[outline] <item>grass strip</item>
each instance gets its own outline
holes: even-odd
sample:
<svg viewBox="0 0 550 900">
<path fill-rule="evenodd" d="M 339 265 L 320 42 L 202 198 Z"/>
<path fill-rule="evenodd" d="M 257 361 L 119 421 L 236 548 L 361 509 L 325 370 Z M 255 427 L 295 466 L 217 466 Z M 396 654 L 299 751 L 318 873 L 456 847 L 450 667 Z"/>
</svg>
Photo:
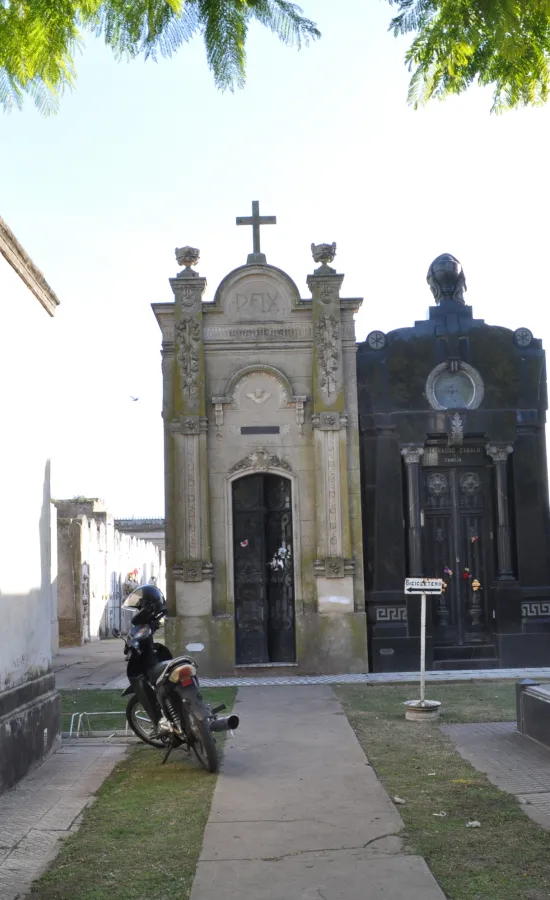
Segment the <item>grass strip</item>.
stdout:
<svg viewBox="0 0 550 900">
<path fill-rule="evenodd" d="M 110 715 L 103 717 L 93 715 L 89 720 L 92 730 L 117 730 L 124 729 L 126 725 L 125 710 L 129 697 L 122 697 L 122 690 L 101 690 L 60 690 L 61 704 L 61 732 L 69 732 L 72 713 L 120 712 L 118 716 Z"/>
<path fill-rule="evenodd" d="M 449 900 L 547 900 L 550 896 L 550 835 L 526 816 L 515 798 L 495 787 L 460 755 L 436 723 L 405 722 L 403 702 L 416 696 L 417 688 L 410 685 L 387 686 L 338 686 L 335 690 L 370 762 L 390 796 L 403 798 L 407 803 L 398 807 L 405 824 L 404 840 L 411 851 L 423 856 Z M 442 723 L 467 723 L 515 720 L 515 688 L 514 684 L 478 683 L 468 684 L 429 685 L 429 698 L 442 701 Z M 480 821 L 480 828 L 466 828 L 466 822 Z"/>
<path fill-rule="evenodd" d="M 161 765 L 163 751 L 139 744 L 104 782 L 93 805 L 85 811 L 81 828 L 63 843 L 60 853 L 42 878 L 35 883 L 30 894 L 31 900 L 136 900 L 188 900 L 217 778 L 201 769 L 194 756 L 188 757 L 180 750 L 174 751 L 166 766 Z M 124 701 L 119 692 L 95 691 L 62 691 L 63 713 L 72 710 L 78 693 L 77 705 L 86 704 L 85 709 L 112 707 L 115 701 L 105 695 L 116 694 L 119 708 L 123 708 Z M 202 691 L 206 700 L 213 703 L 226 703 L 230 710 L 237 690 L 229 688 Z"/>
</svg>

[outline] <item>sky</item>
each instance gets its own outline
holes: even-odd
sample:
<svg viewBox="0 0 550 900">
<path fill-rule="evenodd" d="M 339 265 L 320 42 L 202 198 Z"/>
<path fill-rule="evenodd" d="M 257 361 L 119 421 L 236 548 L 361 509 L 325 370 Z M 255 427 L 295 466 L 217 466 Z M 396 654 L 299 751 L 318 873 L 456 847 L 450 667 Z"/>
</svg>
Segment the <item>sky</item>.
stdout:
<svg viewBox="0 0 550 900">
<path fill-rule="evenodd" d="M 173 248 L 187 244 L 201 249 L 199 272 L 209 280 L 204 299 L 211 299 L 226 273 L 245 262 L 251 247 L 251 229 L 235 227 L 235 216 L 250 214 L 251 200 L 259 199 L 261 214 L 277 215 L 277 225 L 262 228 L 262 248 L 269 262 L 287 271 L 307 298 L 306 276 L 314 269 L 309 244 L 337 241 L 337 270 L 345 274 L 342 295 L 365 297 L 356 324 L 358 340 L 375 328 L 387 331 L 425 317 L 432 298 L 425 280 L 430 261 L 444 251 L 456 255 L 463 264 L 475 316 L 513 329 L 526 325 L 547 344 L 550 330 L 547 287 L 550 107 L 490 115 L 491 91 L 474 87 L 465 95 L 415 111 L 406 102 L 408 74 L 403 61 L 408 39 L 396 39 L 386 30 L 393 10 L 384 0 L 300 0 L 306 14 L 318 23 L 323 39 L 297 53 L 259 25 L 250 28 L 246 87 L 232 94 L 217 91 L 198 37 L 168 61 L 118 63 L 103 45 L 91 37 L 77 60 L 77 88 L 63 97 L 58 114 L 44 119 L 26 102 L 23 111 L 0 115 L 0 212 L 62 301 L 48 329 L 55 383 L 51 400 L 54 497 L 100 496 L 116 516 L 162 516 L 164 507 L 160 333 L 150 303 L 172 301 L 168 279 L 178 272 Z M 0 292 L 9 283 L 4 266 L 0 266 Z"/>
</svg>

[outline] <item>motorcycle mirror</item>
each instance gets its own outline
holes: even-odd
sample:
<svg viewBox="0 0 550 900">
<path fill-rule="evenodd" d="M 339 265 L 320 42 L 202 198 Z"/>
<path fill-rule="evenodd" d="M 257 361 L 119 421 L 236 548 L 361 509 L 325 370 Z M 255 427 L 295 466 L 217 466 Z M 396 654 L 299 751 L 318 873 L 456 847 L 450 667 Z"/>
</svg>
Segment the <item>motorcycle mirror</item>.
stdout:
<svg viewBox="0 0 550 900">
<path fill-rule="evenodd" d="M 112 630 L 113 637 L 117 638 L 121 637 L 120 629 L 114 628 Z"/>
</svg>

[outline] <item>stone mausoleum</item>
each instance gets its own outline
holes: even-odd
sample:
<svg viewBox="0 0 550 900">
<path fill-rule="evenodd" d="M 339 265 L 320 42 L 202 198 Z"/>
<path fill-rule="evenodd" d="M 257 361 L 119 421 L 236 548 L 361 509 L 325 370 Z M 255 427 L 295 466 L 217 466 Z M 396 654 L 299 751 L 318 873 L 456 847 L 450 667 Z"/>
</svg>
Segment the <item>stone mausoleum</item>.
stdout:
<svg viewBox="0 0 550 900">
<path fill-rule="evenodd" d="M 430 308 L 428 319 L 386 334 L 373 330 L 359 347 L 357 361 L 362 461 L 363 518 L 366 571 L 366 589 L 371 671 L 417 670 L 419 655 L 419 598 L 403 596 L 404 576 L 424 575 L 443 578 L 445 590 L 440 598 L 432 598 L 428 619 L 428 666 L 439 669 L 544 666 L 550 665 L 550 552 L 547 460 L 545 434 L 547 400 L 545 357 L 541 342 L 525 326 L 514 330 L 485 324 L 465 303 L 466 282 L 460 263 L 447 253 L 432 262 L 427 279 L 437 304 Z"/>
<path fill-rule="evenodd" d="M 545 430 L 547 402 L 545 356 L 541 342 L 526 328 L 490 327 L 465 304 L 466 283 L 460 262 L 446 253 L 431 264 L 427 279 L 436 302 L 426 319 L 387 334 L 374 330 L 357 346 L 353 320 L 362 300 L 340 296 L 344 277 L 332 267 L 336 244 L 311 245 L 316 268 L 307 280 L 311 296 L 303 300 L 290 276 L 268 263 L 260 248 L 260 225 L 275 223 L 274 216 L 261 217 L 255 201 L 251 216 L 236 221 L 253 227 L 253 253 L 220 283 L 213 302 L 203 302 L 206 280 L 194 271 L 200 252 L 188 246 L 175 252 L 182 269 L 170 282 L 175 301 L 152 306 L 163 335 L 168 641 L 174 650 L 199 652 L 204 675 L 240 675 L 277 666 L 279 674 L 320 674 L 419 670 L 420 598 L 403 594 L 405 576 L 442 577 L 445 592 L 428 602 L 427 667 L 439 669 L 550 665 L 550 528 Z"/>
<path fill-rule="evenodd" d="M 203 302 L 206 280 L 193 270 L 200 253 L 189 246 L 175 252 L 182 271 L 170 280 L 175 302 L 154 304 L 153 309 L 162 332 L 166 488 L 167 640 L 174 650 L 200 652 L 201 673 L 211 675 L 244 674 L 243 669 L 277 667 L 279 674 L 361 672 L 368 670 L 364 587 L 354 317 L 362 300 L 340 296 L 344 276 L 331 267 L 336 245 L 311 246 L 317 268 L 307 279 L 311 297 L 302 299 L 294 282 L 283 270 L 268 264 L 260 248 L 260 225 L 275 223 L 274 217 L 260 217 L 256 201 L 251 216 L 236 221 L 253 227 L 253 250 L 246 263 L 229 273 L 219 285 L 213 302 Z"/>
</svg>

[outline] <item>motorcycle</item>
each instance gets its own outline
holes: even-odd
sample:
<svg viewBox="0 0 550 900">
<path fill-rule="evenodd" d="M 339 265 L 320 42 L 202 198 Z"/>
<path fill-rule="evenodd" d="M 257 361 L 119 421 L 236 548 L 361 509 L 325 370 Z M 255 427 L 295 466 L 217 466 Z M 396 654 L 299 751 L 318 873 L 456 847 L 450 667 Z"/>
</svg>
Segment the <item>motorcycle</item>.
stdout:
<svg viewBox="0 0 550 900">
<path fill-rule="evenodd" d="M 132 592 L 123 603 L 123 608 L 138 610 L 132 618 L 128 634 L 124 637 L 119 631 L 114 635 L 123 638 L 129 684 L 122 696 L 130 696 L 126 709 L 126 716 L 129 726 L 139 739 L 152 746 L 166 750 L 161 764 L 166 762 L 174 748 L 182 747 L 188 754 L 192 751 L 201 765 L 212 774 L 220 769 L 215 737 L 216 733 L 236 730 L 239 724 L 238 715 L 218 716 L 226 708 L 224 703 L 212 709 L 202 698 L 195 660 L 189 656 L 173 657 L 168 648 L 153 639 L 165 614 L 164 596 L 156 586 L 145 585 Z"/>
</svg>

